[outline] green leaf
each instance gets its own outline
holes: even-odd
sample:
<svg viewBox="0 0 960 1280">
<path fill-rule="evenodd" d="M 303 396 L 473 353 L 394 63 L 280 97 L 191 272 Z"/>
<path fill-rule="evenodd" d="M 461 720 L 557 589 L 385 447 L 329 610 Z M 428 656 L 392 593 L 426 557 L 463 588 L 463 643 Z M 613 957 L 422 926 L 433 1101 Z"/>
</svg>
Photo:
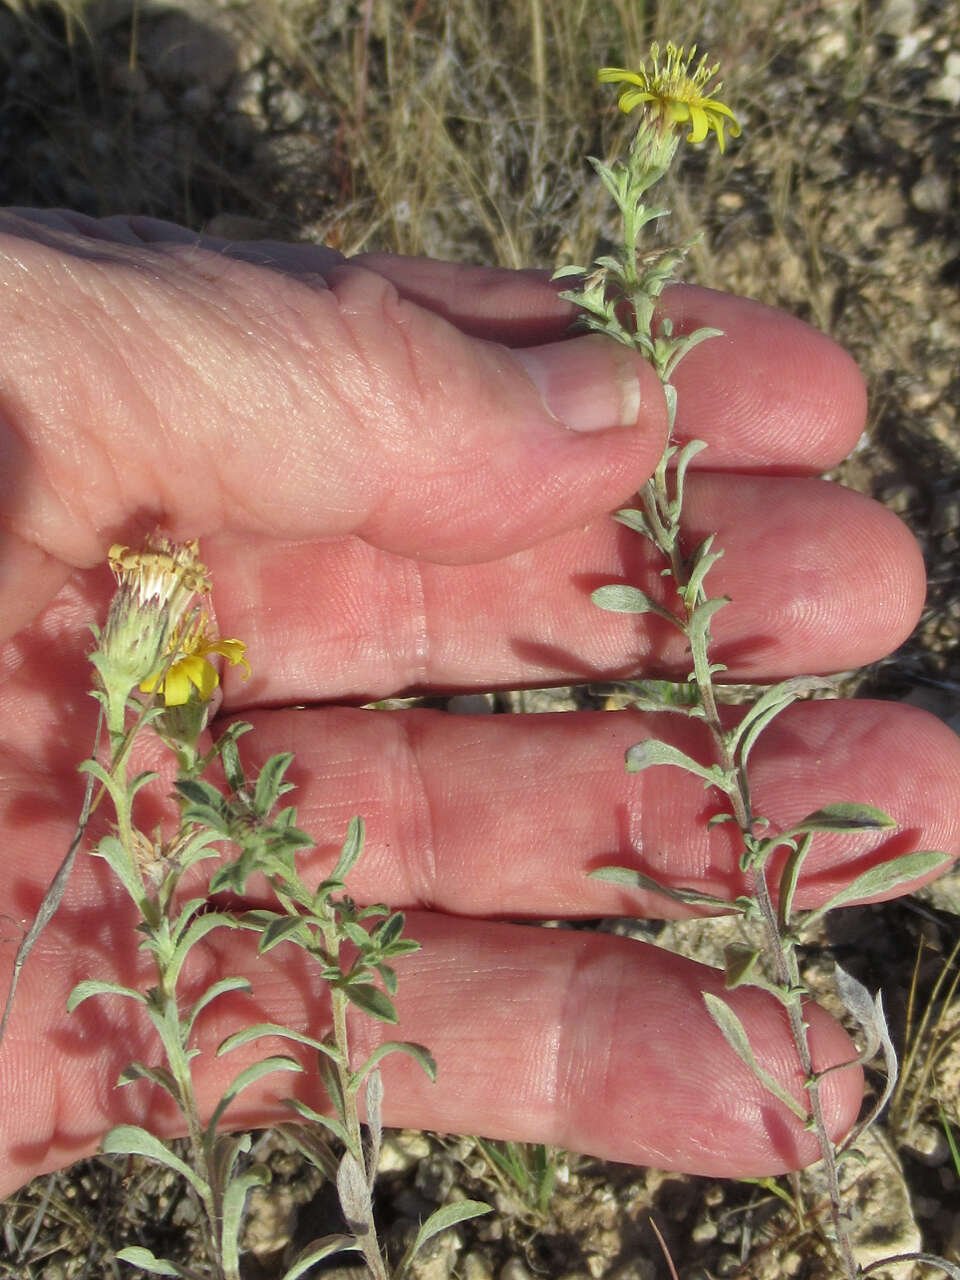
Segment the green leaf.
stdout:
<svg viewBox="0 0 960 1280">
<path fill-rule="evenodd" d="M 698 439 L 692 439 L 682 447 L 676 457 L 675 496 L 669 507 L 671 518 L 676 519 L 682 510 L 685 480 L 687 470 L 693 458 L 708 447 L 706 442 Z M 711 535 L 704 550 L 709 552 L 709 546 L 715 535 Z"/>
<path fill-rule="evenodd" d="M 695 890 L 667 887 L 651 877 L 634 869 L 620 866 L 605 866 L 588 873 L 588 877 L 627 888 L 657 893 L 686 906 L 697 906 L 715 910 L 733 910 L 737 907 L 734 902 Z"/>
<path fill-rule="evenodd" d="M 310 944 L 311 938 L 309 930 L 304 920 L 298 916 L 288 916 L 282 915 L 273 919 L 263 932 L 258 945 L 258 953 L 264 954 L 283 941 L 290 940 L 298 943 L 303 946 Z"/>
<path fill-rule="evenodd" d="M 174 922 L 170 925 L 169 932 L 174 944 L 180 938 L 190 922 L 207 903 L 207 899 L 203 895 L 187 900 L 181 908 Z"/>
<path fill-rule="evenodd" d="M 693 609 L 696 605 L 699 594 L 703 588 L 704 581 L 711 568 L 724 556 L 722 551 L 710 553 L 710 548 L 716 536 L 712 534 L 703 541 L 694 553 L 689 580 L 683 591 L 684 600 L 689 609 Z"/>
<path fill-rule="evenodd" d="M 328 1097 L 341 1121 L 346 1122 L 346 1103 L 340 1073 L 325 1057 L 319 1056 L 318 1061 L 319 1073 Z"/>
<path fill-rule="evenodd" d="M 148 1248 L 137 1246 L 130 1246 L 120 1250 L 114 1255 L 117 1260 L 125 1262 L 151 1274 L 166 1277 L 176 1277 L 180 1280 L 193 1280 L 197 1274 L 169 1260 L 157 1258 Z"/>
<path fill-rule="evenodd" d="M 189 840 L 178 856 L 177 863 L 180 873 L 191 867 L 200 861 L 221 856 L 219 851 L 211 846 L 220 839 L 218 832 L 207 830 L 198 830 Z"/>
<path fill-rule="evenodd" d="M 381 962 L 376 962 L 375 968 L 383 983 L 385 990 L 390 997 L 394 997 L 398 989 L 398 981 L 396 973 L 392 967 Z"/>
<path fill-rule="evenodd" d="M 778 887 L 778 921 L 781 932 L 786 933 L 791 923 L 793 902 L 801 868 L 813 842 L 813 832 L 803 835 L 796 848 L 788 856 Z"/>
<path fill-rule="evenodd" d="M 725 1001 L 709 992 L 703 992 L 703 998 L 710 1014 L 730 1046 L 759 1082 L 801 1120 L 807 1121 L 809 1117 L 805 1108 L 768 1072 L 757 1063 L 743 1024 L 733 1010 Z"/>
<path fill-rule="evenodd" d="M 551 276 L 551 281 L 576 276 L 586 275 L 586 268 L 576 265 L 568 265 L 556 269 Z"/>
<path fill-rule="evenodd" d="M 239 1157 L 249 1151 L 252 1145 L 252 1135 L 248 1132 L 237 1135 L 231 1134 L 218 1134 L 208 1155 L 210 1176 L 213 1185 L 224 1187 L 231 1181 Z"/>
<path fill-rule="evenodd" d="M 394 1006 L 388 995 L 373 984 L 360 982 L 343 983 L 342 990 L 351 1003 L 370 1016 L 387 1023 L 394 1024 L 399 1020 Z"/>
<path fill-rule="evenodd" d="M 298 1099 L 286 1098 L 281 1102 L 310 1124 L 317 1125 L 329 1131 L 349 1149 L 351 1140 L 345 1125 L 336 1117 L 323 1114 Z"/>
<path fill-rule="evenodd" d="M 653 536 L 648 519 L 643 511 L 635 508 L 625 508 L 615 512 L 612 518 L 626 527 L 639 534 L 652 540 Z"/>
<path fill-rule="evenodd" d="M 898 825 L 897 821 L 879 809 L 865 804 L 841 802 L 827 805 L 809 815 L 784 834 L 791 835 L 809 832 L 850 832 L 895 829 Z"/>
<path fill-rule="evenodd" d="M 879 1268 L 887 1268 L 891 1262 L 914 1262 L 931 1267 L 947 1276 L 952 1280 L 960 1280 L 960 1266 L 948 1261 L 940 1256 L 922 1252 L 909 1252 L 889 1258 L 881 1258 L 862 1267 L 859 1273 L 862 1278 Z"/>
<path fill-rule="evenodd" d="M 751 975 L 760 957 L 759 949 L 740 943 L 727 944 L 724 950 L 724 985 L 726 989 L 733 989 L 751 980 Z"/>
<path fill-rule="evenodd" d="M 240 990 L 247 991 L 252 991 L 251 983 L 245 978 L 236 976 L 221 979 L 212 984 L 197 1000 L 188 1014 L 185 1021 L 186 1034 L 189 1035 L 200 1012 L 221 995 Z"/>
<path fill-rule="evenodd" d="M 150 1067 L 134 1060 L 120 1074 L 117 1081 L 118 1086 L 124 1086 L 142 1079 L 146 1079 L 166 1091 L 182 1110 L 182 1100 L 179 1087 L 171 1071 L 165 1067 Z"/>
<path fill-rule="evenodd" d="M 355 816 L 349 823 L 347 834 L 340 853 L 338 861 L 331 875 L 330 879 L 345 881 L 348 875 L 358 860 L 363 850 L 365 835 L 365 826 L 361 817 Z"/>
<path fill-rule="evenodd" d="M 230 790 L 235 794 L 245 790 L 246 780 L 235 739 L 253 728 L 249 723 L 237 722 L 226 731 L 217 742 L 212 755 L 219 755 Z"/>
<path fill-rule="evenodd" d="M 835 681 L 819 677 L 797 677 L 778 683 L 765 690 L 744 715 L 729 736 L 730 749 L 738 751 L 741 764 L 745 765 L 757 738 L 769 722 L 794 702 L 815 692 L 837 690 Z"/>
<path fill-rule="evenodd" d="M 346 921 L 341 925 L 343 934 L 362 951 L 366 951 L 369 949 L 371 940 L 368 932 L 360 924 L 350 921 Z"/>
<path fill-rule="evenodd" d="M 652 613 L 682 630 L 682 625 L 677 617 L 638 588 L 625 584 L 608 584 L 594 590 L 591 594 L 591 599 L 594 604 L 607 611 L 631 614 L 639 614 Z"/>
<path fill-rule="evenodd" d="M 905 883 L 921 878 L 939 867 L 945 868 L 954 861 L 952 856 L 941 851 L 917 851 L 887 861 L 873 867 L 856 878 L 821 906 L 812 911 L 803 918 L 805 925 L 817 920 L 834 908 L 859 899 L 866 899 L 885 894 Z"/>
<path fill-rule="evenodd" d="M 226 812 L 226 801 L 219 789 L 212 784 L 203 780 L 186 778 L 177 780 L 175 784 L 176 791 L 187 801 L 192 804 L 210 807 L 222 812 Z"/>
<path fill-rule="evenodd" d="M 881 1114 L 895 1088 L 899 1073 L 897 1054 L 890 1035 L 883 1006 L 881 992 L 872 997 L 867 988 L 840 966 L 835 965 L 835 977 L 838 991 L 845 1008 L 865 1033 L 866 1043 L 857 1060 L 867 1064 L 881 1049 L 884 1061 L 884 1075 L 883 1088 L 873 1104 L 868 1115 L 860 1121 L 845 1141 L 845 1146 L 853 1143 Z"/>
<path fill-rule="evenodd" d="M 225 1273 L 229 1276 L 239 1274 L 239 1251 L 238 1240 L 241 1227 L 244 1207 L 248 1193 L 253 1187 L 269 1185 L 271 1178 L 270 1168 L 262 1164 L 255 1164 L 241 1174 L 232 1178 L 225 1189 L 222 1200 L 221 1255 Z"/>
<path fill-rule="evenodd" d="M 381 948 L 381 955 L 392 958 L 399 958 L 416 952 L 421 950 L 421 944 L 412 938 L 401 938 L 385 947 Z"/>
<path fill-rule="evenodd" d="M 301 1073 L 304 1069 L 300 1063 L 290 1057 L 278 1055 L 253 1063 L 238 1074 L 222 1096 L 209 1121 L 205 1131 L 205 1137 L 208 1147 L 211 1147 L 221 1118 L 226 1110 L 242 1091 L 265 1076 L 274 1072 L 283 1071 Z"/>
<path fill-rule="evenodd" d="M 353 1236 L 341 1234 L 339 1235 L 328 1235 L 312 1241 L 299 1253 L 290 1267 L 283 1274 L 280 1280 L 299 1280 L 316 1263 L 339 1252 L 357 1250 L 361 1247 Z"/>
<path fill-rule="evenodd" d="M 140 1126 L 130 1125 L 120 1125 L 109 1131 L 103 1141 L 101 1149 L 104 1154 L 135 1155 L 150 1159 L 172 1170 L 188 1181 L 203 1199 L 209 1198 L 210 1189 L 203 1179 L 187 1164 L 167 1148 L 162 1142 Z"/>
<path fill-rule="evenodd" d="M 693 349 L 702 342 L 715 337 L 723 336 L 724 331 L 707 327 L 703 327 L 676 341 L 673 353 L 663 374 L 667 379 L 672 378 L 673 373 L 680 362 Z"/>
<path fill-rule="evenodd" d="M 691 615 L 687 631 L 688 638 L 694 659 L 694 671 L 700 669 L 708 664 L 707 649 L 710 636 L 709 628 L 714 615 L 721 609 L 730 603 L 729 596 L 710 598 L 698 605 Z M 713 671 L 723 668 L 711 667 Z"/>
<path fill-rule="evenodd" d="M 233 917 L 222 912 L 213 911 L 195 917 L 185 931 L 177 943 L 166 972 L 166 980 L 172 987 L 177 981 L 181 968 L 193 946 L 214 930 L 220 928 L 234 929 L 239 927 L 238 921 Z"/>
<path fill-rule="evenodd" d="M 628 773 L 636 773 L 651 767 L 662 766 L 670 766 L 680 768 L 703 780 L 706 785 L 714 785 L 729 795 L 736 783 L 726 777 L 719 765 L 704 766 L 677 748 L 661 740 L 652 738 L 632 746 L 626 753 L 626 768 Z"/>
<path fill-rule="evenodd" d="M 423 1069 L 432 1082 L 436 1080 L 437 1074 L 436 1062 L 425 1046 L 414 1042 L 384 1041 L 376 1048 L 356 1072 L 355 1085 L 358 1085 L 364 1076 L 390 1054 L 400 1052 L 414 1059 Z"/>
<path fill-rule="evenodd" d="M 92 996 L 112 994 L 127 997 L 145 1005 L 148 1003 L 146 996 L 138 991 L 119 984 L 95 979 L 88 979 L 77 984 L 68 995 L 66 1006 L 68 1013 L 72 1013 L 81 1003 Z"/>
<path fill-rule="evenodd" d="M 427 1242 L 441 1232 L 462 1222 L 491 1212 L 491 1206 L 485 1203 L 471 1200 L 464 1200 L 442 1206 L 433 1212 L 420 1227 L 414 1240 L 401 1262 L 397 1275 L 397 1280 L 403 1280 L 414 1258 Z"/>
<path fill-rule="evenodd" d="M 315 1049 L 336 1063 L 342 1063 L 342 1056 L 335 1046 L 324 1041 L 318 1040 L 294 1029 L 273 1023 L 262 1023 L 246 1027 L 224 1039 L 215 1051 L 218 1057 L 238 1047 L 267 1036 L 277 1036 Z"/>
<path fill-rule="evenodd" d="M 396 912 L 390 916 L 379 925 L 373 933 L 373 940 L 382 951 L 400 939 L 405 923 L 405 917 L 403 912 Z"/>
<path fill-rule="evenodd" d="M 336 1186 L 341 1209 L 348 1226 L 359 1234 L 366 1234 L 372 1226 L 372 1205 L 370 1188 L 365 1174 L 359 1161 L 348 1149 L 342 1157 L 337 1173 Z"/>
<path fill-rule="evenodd" d="M 135 904 L 139 906 L 145 900 L 146 894 L 145 886 L 139 872 L 132 863 L 130 856 L 119 839 L 112 835 L 106 835 L 100 839 L 90 851 L 91 855 L 101 858 L 106 861 Z"/>
<path fill-rule="evenodd" d="M 292 789 L 292 784 L 284 785 L 283 778 L 294 757 L 292 753 L 280 753 L 269 758 L 264 765 L 257 778 L 253 804 L 254 813 L 261 818 L 266 818 L 281 796 Z"/>
<path fill-rule="evenodd" d="M 369 1138 L 364 1154 L 368 1185 L 372 1191 L 379 1163 L 382 1139 L 382 1108 L 384 1092 L 381 1073 L 377 1070 L 373 1070 L 367 1075 L 363 1096 L 366 1109 L 366 1120 Z"/>
</svg>

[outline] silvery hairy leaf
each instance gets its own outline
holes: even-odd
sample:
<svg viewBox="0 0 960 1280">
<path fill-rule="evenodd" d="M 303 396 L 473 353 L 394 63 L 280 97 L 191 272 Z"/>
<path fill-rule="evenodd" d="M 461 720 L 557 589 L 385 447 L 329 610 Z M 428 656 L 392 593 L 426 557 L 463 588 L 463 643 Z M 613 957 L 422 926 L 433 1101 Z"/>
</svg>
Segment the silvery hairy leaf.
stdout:
<svg viewBox="0 0 960 1280">
<path fill-rule="evenodd" d="M 364 1234 L 369 1231 L 372 1219 L 372 1206 L 370 1189 L 365 1174 L 358 1161 L 352 1153 L 348 1151 L 342 1157 L 338 1170 L 336 1183 L 339 1201 L 346 1221 L 349 1227 L 360 1234 Z"/>
<path fill-rule="evenodd" d="M 845 1146 L 856 1140 L 875 1121 L 886 1105 L 897 1083 L 899 1068 L 896 1052 L 890 1036 L 882 1003 L 882 995 L 879 991 L 872 997 L 867 988 L 840 966 L 836 964 L 835 975 L 838 991 L 845 1008 L 865 1034 L 865 1045 L 857 1061 L 867 1063 L 881 1050 L 884 1058 L 885 1077 L 883 1090 L 867 1117 L 855 1127 L 854 1131 L 845 1142 Z"/>
<path fill-rule="evenodd" d="M 366 1106 L 367 1122 L 370 1138 L 369 1150 L 365 1153 L 368 1183 L 372 1190 L 379 1160 L 382 1136 L 382 1108 L 384 1092 L 381 1073 L 377 1070 L 372 1070 L 367 1074 L 364 1092 L 364 1098 Z"/>
<path fill-rule="evenodd" d="M 657 893 L 686 906 L 699 906 L 714 910 L 736 910 L 736 903 L 700 891 L 665 886 L 652 877 L 634 869 L 620 866 L 606 866 L 594 870 L 588 873 L 588 877 L 623 887 Z"/>
<path fill-rule="evenodd" d="M 804 921 L 808 923 L 820 918 L 834 908 L 859 899 L 865 899 L 888 893 L 903 884 L 922 877 L 939 867 L 945 869 L 953 860 L 952 856 L 941 851 L 926 850 L 906 854 L 873 867 L 859 876 L 825 903 L 808 914 Z"/>
<path fill-rule="evenodd" d="M 232 1177 L 223 1193 L 220 1249 L 224 1269 L 228 1275 L 239 1274 L 239 1235 L 243 1219 L 243 1211 L 249 1191 L 254 1187 L 268 1185 L 272 1179 L 269 1168 L 262 1164 L 255 1164 L 239 1175 Z"/>
<path fill-rule="evenodd" d="M 172 1152 L 157 1138 L 139 1126 L 124 1124 L 116 1127 L 108 1132 L 103 1141 L 101 1149 L 105 1154 L 138 1155 L 151 1159 L 184 1177 L 205 1200 L 211 1191 L 204 1180 L 187 1164 Z"/>
<path fill-rule="evenodd" d="M 328 1131 L 346 1146 L 350 1145 L 350 1137 L 344 1124 L 337 1117 L 324 1115 L 300 1100 L 291 1098 L 286 1098 L 281 1101 L 304 1120 Z"/>
<path fill-rule="evenodd" d="M 607 611 L 620 613 L 637 614 L 652 613 L 679 628 L 681 623 L 670 611 L 659 604 L 638 588 L 625 584 L 608 584 L 594 590 L 591 594 L 591 599 L 594 604 Z"/>
<path fill-rule="evenodd" d="M 954 1280 L 960 1280 L 960 1266 L 938 1256 L 922 1252 L 909 1252 L 880 1259 L 865 1266 L 861 1269 L 860 1276 L 865 1276 L 880 1268 L 889 1268 L 894 1264 L 905 1262 L 915 1262 L 932 1267 Z"/>
<path fill-rule="evenodd" d="M 706 576 L 713 567 L 723 556 L 723 551 L 712 552 L 711 548 L 716 536 L 711 534 L 699 545 L 694 554 L 689 579 L 686 586 L 683 590 L 683 595 L 687 608 L 691 609 L 695 607 Z"/>
<path fill-rule="evenodd" d="M 413 1242 L 402 1260 L 396 1276 L 396 1280 L 403 1280 L 413 1259 L 427 1241 L 446 1229 L 459 1223 L 491 1212 L 491 1206 L 482 1202 L 465 1200 L 443 1206 L 432 1213 L 421 1226 Z"/>
<path fill-rule="evenodd" d="M 634 531 L 648 538 L 653 538 L 648 519 L 643 511 L 633 508 L 624 508 L 614 513 L 613 519 Z"/>
<path fill-rule="evenodd" d="M 283 1274 L 281 1280 L 299 1280 L 317 1263 L 340 1252 L 359 1249 L 359 1245 L 354 1237 L 343 1234 L 332 1234 L 313 1240 L 301 1250 L 291 1265 Z"/>
<path fill-rule="evenodd" d="M 738 1016 L 725 1001 L 709 992 L 705 992 L 702 996 L 710 1014 L 730 1046 L 759 1082 L 797 1117 L 805 1122 L 809 1118 L 806 1109 L 771 1075 L 757 1063 L 745 1029 Z"/>
<path fill-rule="evenodd" d="M 117 1086 L 123 1086 L 142 1079 L 147 1080 L 166 1091 L 182 1110 L 182 1100 L 179 1086 L 171 1071 L 163 1066 L 151 1067 L 134 1060 L 120 1074 L 117 1080 Z"/>
<path fill-rule="evenodd" d="M 330 879 L 344 881 L 363 851 L 365 832 L 364 820 L 356 815 L 349 823 L 347 833 L 336 866 L 331 874 Z"/>
<path fill-rule="evenodd" d="M 682 508 L 684 488 L 687 469 L 695 456 L 707 448 L 706 442 L 698 439 L 691 439 L 679 451 L 676 458 L 675 489 L 675 496 L 670 505 L 670 513 L 673 518 L 677 518 Z M 714 534 L 710 539 L 712 543 Z"/>
<path fill-rule="evenodd" d="M 326 1057 L 339 1064 L 343 1061 L 340 1051 L 333 1045 L 281 1024 L 269 1023 L 261 1023 L 246 1027 L 226 1038 L 218 1047 L 216 1052 L 219 1056 L 254 1040 L 268 1036 L 277 1036 L 315 1049 Z"/>
<path fill-rule="evenodd" d="M 283 782 L 284 776 L 294 758 L 292 753 L 280 753 L 269 758 L 258 773 L 253 802 L 254 813 L 261 818 L 266 818 L 280 797 L 292 789 L 292 784 Z"/>
<path fill-rule="evenodd" d="M 874 806 L 851 802 L 838 802 L 826 805 L 810 814 L 789 830 L 791 834 L 810 832 L 850 832 L 895 829 L 898 825 L 897 821 Z"/>
<path fill-rule="evenodd" d="M 205 1131 L 205 1140 L 208 1146 L 212 1146 L 220 1120 L 226 1110 L 240 1092 L 268 1074 L 279 1071 L 301 1072 L 305 1069 L 298 1061 L 286 1056 L 273 1056 L 252 1064 L 238 1074 L 227 1088 L 212 1114 Z"/>
<path fill-rule="evenodd" d="M 117 1260 L 126 1262 L 150 1274 L 166 1277 L 176 1277 L 180 1280 L 202 1280 L 198 1273 L 169 1260 L 157 1258 L 150 1249 L 138 1245 L 120 1249 L 115 1255 Z"/>
<path fill-rule="evenodd" d="M 744 715 L 729 737 L 730 747 L 738 752 L 741 764 L 745 765 L 758 737 L 773 719 L 794 702 L 815 692 L 835 691 L 835 682 L 821 677 L 796 677 L 778 683 L 765 690 Z"/>
<path fill-rule="evenodd" d="M 143 1004 L 147 1004 L 147 998 L 143 993 L 116 983 L 95 979 L 86 979 L 77 984 L 68 995 L 66 1006 L 68 1012 L 72 1012 L 83 1002 L 92 996 L 112 994 L 127 997 Z"/>
<path fill-rule="evenodd" d="M 392 1053 L 400 1052 L 416 1060 L 432 1082 L 436 1080 L 437 1068 L 435 1060 L 425 1047 L 414 1042 L 384 1041 L 374 1050 L 354 1075 L 358 1082 L 385 1057 Z"/>
<path fill-rule="evenodd" d="M 667 765 L 680 768 L 702 779 L 706 785 L 712 785 L 728 793 L 734 784 L 718 765 L 704 766 L 674 746 L 661 740 L 650 738 L 629 748 L 626 753 L 626 772 L 635 773 L 651 767 Z"/>
<path fill-rule="evenodd" d="M 211 1003 L 222 995 L 235 991 L 251 991 L 250 981 L 238 975 L 221 979 L 213 983 L 196 1001 L 189 1012 L 186 1019 L 186 1033 L 189 1034 L 199 1013 Z"/>
</svg>

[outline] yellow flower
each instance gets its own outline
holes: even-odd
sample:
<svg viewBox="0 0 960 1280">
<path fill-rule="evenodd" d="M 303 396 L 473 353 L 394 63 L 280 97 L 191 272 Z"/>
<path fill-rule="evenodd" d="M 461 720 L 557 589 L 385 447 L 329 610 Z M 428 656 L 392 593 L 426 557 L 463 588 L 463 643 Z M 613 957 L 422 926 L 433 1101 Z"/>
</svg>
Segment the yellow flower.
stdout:
<svg viewBox="0 0 960 1280">
<path fill-rule="evenodd" d="M 222 655 L 232 665 L 242 664 L 249 676 L 249 665 L 244 656 L 246 644 L 236 639 L 215 639 L 209 634 L 209 619 L 202 615 L 189 632 L 178 638 L 175 647 L 177 655 L 166 670 L 162 667 L 138 686 L 143 693 L 161 693 L 165 707 L 183 706 L 189 701 L 192 689 L 196 690 L 199 700 L 205 702 L 209 700 L 219 682 L 219 675 L 215 666 L 209 660 L 209 655 Z"/>
<path fill-rule="evenodd" d="M 621 90 L 618 103 L 620 110 L 627 113 L 644 104 L 652 115 L 660 117 L 669 128 L 690 122 L 691 128 L 687 141 L 701 143 L 711 129 L 715 132 L 721 154 L 725 148 L 725 129 L 729 129 L 731 136 L 738 137 L 742 131 L 731 109 L 711 95 L 722 87 L 719 81 L 708 91 L 707 86 L 718 70 L 718 64 L 708 67 L 704 55 L 691 73 L 690 67 L 696 51 L 695 45 L 686 53 L 684 49 L 668 42 L 663 63 L 659 61 L 660 47 L 655 42 L 651 47 L 651 71 L 644 68 L 637 72 L 611 67 L 602 68 L 598 73 L 600 83 L 623 83 L 631 87 Z"/>
<path fill-rule="evenodd" d="M 129 693 L 159 668 L 201 600 L 210 590 L 210 578 L 199 558 L 196 540 L 177 544 L 159 533 L 147 536 L 142 551 L 119 545 L 111 547 L 108 560 L 118 584 L 91 660 L 97 671 L 111 734 L 122 734 Z"/>
</svg>

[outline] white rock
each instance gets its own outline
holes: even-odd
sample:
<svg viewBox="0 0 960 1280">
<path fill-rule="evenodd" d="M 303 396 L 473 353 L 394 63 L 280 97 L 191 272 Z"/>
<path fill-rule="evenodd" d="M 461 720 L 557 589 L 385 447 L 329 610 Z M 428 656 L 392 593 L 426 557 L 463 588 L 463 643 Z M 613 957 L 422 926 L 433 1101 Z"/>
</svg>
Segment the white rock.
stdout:
<svg viewBox="0 0 960 1280">
<path fill-rule="evenodd" d="M 892 1146 L 875 1126 L 862 1136 L 855 1145 L 865 1158 L 864 1164 L 848 1159 L 841 1168 L 841 1186 L 844 1203 L 852 1218 L 851 1241 L 855 1259 L 861 1268 L 889 1256 L 921 1250 L 922 1236 L 916 1221 L 901 1164 Z M 826 1180 L 821 1164 L 801 1174 L 802 1185 L 809 1191 L 811 1200 L 826 1199 Z M 893 1280 L 906 1280 L 912 1275 L 913 1265 L 909 1263 L 887 1267 L 884 1272 Z"/>
</svg>

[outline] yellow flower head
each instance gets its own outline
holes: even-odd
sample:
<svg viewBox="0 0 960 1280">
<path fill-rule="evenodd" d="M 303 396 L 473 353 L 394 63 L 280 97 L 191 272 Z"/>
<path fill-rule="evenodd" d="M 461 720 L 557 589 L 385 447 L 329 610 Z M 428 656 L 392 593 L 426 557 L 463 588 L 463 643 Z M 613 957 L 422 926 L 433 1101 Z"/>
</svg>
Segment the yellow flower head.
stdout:
<svg viewBox="0 0 960 1280">
<path fill-rule="evenodd" d="M 211 634 L 209 617 L 202 612 L 187 631 L 178 637 L 171 647 L 167 662 L 138 685 L 143 693 L 160 693 L 166 707 L 185 706 L 195 689 L 198 701 L 208 702 L 219 682 L 218 670 L 209 659 L 210 655 L 222 655 L 233 666 L 241 663 L 249 676 L 249 665 L 245 658 L 245 644 L 237 639 L 217 639 Z"/>
<path fill-rule="evenodd" d="M 710 130 L 715 133 L 721 154 L 725 148 L 725 129 L 729 129 L 731 136 L 738 137 L 742 131 L 732 111 L 712 95 L 723 87 L 719 81 L 709 91 L 707 87 L 718 70 L 718 64 L 707 67 L 705 54 L 691 72 L 696 46 L 687 51 L 671 43 L 666 44 L 666 58 L 660 63 L 660 47 L 655 42 L 651 47 L 651 69 L 642 68 L 637 72 L 611 67 L 603 68 L 597 73 L 600 83 L 622 83 L 629 86 L 621 90 L 618 103 L 620 110 L 626 113 L 644 105 L 648 113 L 662 120 L 669 129 L 690 122 L 691 128 L 686 140 L 693 143 L 703 142 Z"/>
<path fill-rule="evenodd" d="M 160 535 L 150 535 L 140 552 L 118 544 L 110 548 L 109 563 L 118 583 L 96 651 L 91 656 L 113 707 L 113 727 L 131 690 L 157 668 L 199 598 L 211 589 L 206 567 L 199 561 L 196 541 L 177 544 Z"/>
</svg>

